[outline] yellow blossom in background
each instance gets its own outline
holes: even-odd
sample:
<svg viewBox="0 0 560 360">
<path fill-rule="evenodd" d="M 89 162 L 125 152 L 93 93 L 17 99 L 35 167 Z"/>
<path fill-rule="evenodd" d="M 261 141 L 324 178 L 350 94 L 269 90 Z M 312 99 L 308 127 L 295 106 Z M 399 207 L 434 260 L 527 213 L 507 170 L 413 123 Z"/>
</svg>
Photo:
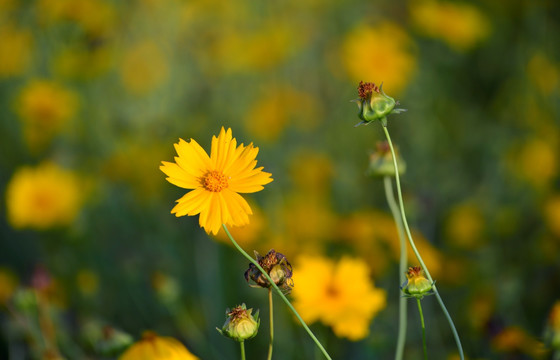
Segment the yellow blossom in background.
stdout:
<svg viewBox="0 0 560 360">
<path fill-rule="evenodd" d="M 408 34 L 396 24 L 391 22 L 384 22 L 374 26 L 361 25 L 346 35 L 341 49 L 342 61 L 352 81 L 356 82 L 364 80 L 383 84 L 384 91 L 391 94 L 399 94 L 407 85 L 410 81 L 416 68 L 416 58 L 414 54 L 414 45 Z"/>
<path fill-rule="evenodd" d="M 329 190 L 332 177 L 334 173 L 334 166 L 331 160 L 327 154 L 321 153 L 308 149 L 297 152 L 291 157 L 289 167 L 289 174 L 293 184 L 298 190 L 314 196 L 324 196 Z"/>
<path fill-rule="evenodd" d="M 292 293 L 294 300 L 294 306 L 305 321 L 309 323 L 319 321 L 326 325 L 331 327 L 336 335 L 355 341 L 365 338 L 369 333 L 369 325 L 375 315 L 386 306 L 386 294 L 384 290 L 375 288 L 370 278 L 368 264 L 361 259 L 346 257 L 337 262 L 323 257 L 301 256 L 297 260 L 294 269 L 294 288 Z"/>
<path fill-rule="evenodd" d="M 530 60 L 527 66 L 527 73 L 531 81 L 542 94 L 549 95 L 556 90 L 558 90 L 558 86 L 560 81 L 560 68 L 555 64 L 542 53 L 536 53 Z"/>
<path fill-rule="evenodd" d="M 112 64 L 114 50 L 108 46 L 98 46 L 94 48 L 82 47 L 70 47 L 63 50 L 55 56 L 52 66 L 53 70 L 56 74 L 66 78 L 88 80 L 105 73 L 109 70 Z"/>
<path fill-rule="evenodd" d="M 512 171 L 521 178 L 538 188 L 546 186 L 558 173 L 558 148 L 550 142 L 542 138 L 535 137 L 528 140 L 514 153 L 509 165 Z"/>
<path fill-rule="evenodd" d="M 432 0 L 410 0 L 410 9 L 411 19 L 413 23 L 420 31 L 428 36 L 441 39 L 454 49 L 460 51 L 465 51 L 470 49 L 489 36 L 490 30 L 490 24 L 488 19 L 481 11 L 471 4 L 465 3 L 452 2 Z"/>
<path fill-rule="evenodd" d="M 61 131 L 66 123 L 75 116 L 79 105 L 77 95 L 56 82 L 44 80 L 33 80 L 21 90 L 16 101 L 16 110 L 23 123 L 24 133 L 25 138 L 29 146 L 33 149 L 40 148 L 50 141 L 52 137 Z"/>
<path fill-rule="evenodd" d="M 10 270 L 2 267 L 0 267 L 0 305 L 6 303 L 12 296 L 17 288 L 18 284 L 18 280 L 14 273 Z"/>
<path fill-rule="evenodd" d="M 170 71 L 169 63 L 166 54 L 156 40 L 144 40 L 125 49 L 120 67 L 120 75 L 121 81 L 126 90 L 135 95 L 145 95 L 155 90 L 161 86 L 168 80 Z"/>
<path fill-rule="evenodd" d="M 243 226 L 249 224 L 249 217 L 252 213 L 251 209 L 246 200 L 238 193 L 251 193 L 260 191 L 264 186 L 272 181 L 271 174 L 262 171 L 263 167 L 255 168 L 257 161 L 258 148 L 251 143 L 246 147 L 242 144 L 237 147 L 237 140 L 233 138 L 231 129 L 225 130 L 223 126 L 218 137 L 213 136 L 210 157 L 195 140 L 191 139 L 188 143 L 182 139 L 174 146 L 178 154 L 174 163 L 163 161 L 160 170 L 166 174 L 169 182 L 177 186 L 187 189 L 193 189 L 177 201 L 177 205 L 170 211 L 178 217 L 187 215 L 192 216 L 200 214 L 199 223 L 208 233 L 217 234 L 222 224 L 237 226 Z"/>
<path fill-rule="evenodd" d="M 317 102 L 313 97 L 308 94 L 287 87 L 283 88 L 271 88 L 266 90 L 262 97 L 257 100 L 251 108 L 245 120 L 245 126 L 249 134 L 262 141 L 275 141 L 280 137 L 287 127 L 293 124 L 299 129 L 305 131 L 312 130 L 319 122 L 321 116 Z"/>
<path fill-rule="evenodd" d="M 91 296 L 97 293 L 99 289 L 99 278 L 97 274 L 93 271 L 88 269 L 79 270 L 76 276 L 76 283 L 77 287 L 83 295 L 87 296 Z"/>
<path fill-rule="evenodd" d="M 16 171 L 8 184 L 6 194 L 8 222 L 15 228 L 32 228 L 42 230 L 58 226 L 63 226 L 71 224 L 78 214 L 80 210 L 83 196 L 79 178 L 72 172 L 61 168 L 56 164 L 48 162 L 35 167 L 25 166 Z"/>
<path fill-rule="evenodd" d="M 130 346 L 119 358 L 119 360 L 198 360 L 199 358 L 194 355 L 179 341 L 171 337 L 163 337 L 159 336 L 153 332 L 147 331 L 143 334 L 142 339 Z"/>
<path fill-rule="evenodd" d="M 544 218 L 547 226 L 555 236 L 560 237 L 560 194 L 556 194 L 549 196 L 544 206 Z"/>
<path fill-rule="evenodd" d="M 492 339 L 492 346 L 496 352 L 503 353 L 521 353 L 526 354 L 534 358 L 539 358 L 546 354 L 546 350 L 544 344 L 529 334 L 522 328 L 515 326 L 511 326 L 505 328 Z"/>
<path fill-rule="evenodd" d="M 78 24 L 89 36 L 96 37 L 100 37 L 107 36 L 114 28 L 117 23 L 117 17 L 114 6 L 110 2 L 103 0 L 39 0 L 36 5 L 40 21 L 45 24 L 54 24 L 61 21 L 69 21 Z"/>
<path fill-rule="evenodd" d="M 382 275 L 388 269 L 390 264 L 398 261 L 400 254 L 400 245 L 395 223 L 392 217 L 388 214 L 379 211 L 371 210 L 362 210 L 349 215 L 339 220 L 336 226 L 336 233 L 338 238 L 355 248 L 357 253 L 367 260 L 372 272 L 375 277 Z"/>
<path fill-rule="evenodd" d="M 216 67 L 208 70 L 216 72 L 216 68 L 228 73 L 232 73 L 248 71 L 252 72 L 265 70 L 269 70 L 278 65 L 301 47 L 303 37 L 301 33 L 297 33 L 293 26 L 280 22 L 257 24 L 253 29 L 245 29 L 239 23 L 224 27 L 225 30 L 208 45 L 208 52 L 212 57 L 205 61 L 205 66 L 210 65 Z"/>
<path fill-rule="evenodd" d="M 21 29 L 8 24 L 0 25 L 0 48 L 0 78 L 3 78 L 20 75 L 28 68 L 31 58 L 33 40 L 31 32 L 26 29 Z"/>
<path fill-rule="evenodd" d="M 484 219 L 480 209 L 475 204 L 465 203 L 452 208 L 446 220 L 444 229 L 446 237 L 446 241 L 453 245 L 463 249 L 474 249 L 481 245 L 483 241 Z"/>
</svg>

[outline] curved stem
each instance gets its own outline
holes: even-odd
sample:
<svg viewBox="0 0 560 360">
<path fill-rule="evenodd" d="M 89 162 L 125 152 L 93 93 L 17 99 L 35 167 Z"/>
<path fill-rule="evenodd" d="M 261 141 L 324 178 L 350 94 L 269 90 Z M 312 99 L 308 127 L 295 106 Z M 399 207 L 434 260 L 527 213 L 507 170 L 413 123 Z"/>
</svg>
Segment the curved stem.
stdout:
<svg viewBox="0 0 560 360">
<path fill-rule="evenodd" d="M 403 228 L 402 221 L 395 198 L 390 176 L 384 176 L 384 188 L 388 204 L 393 216 L 397 229 L 400 245 L 399 277 L 399 284 L 403 284 L 405 281 L 405 276 L 407 261 L 407 246 Z M 401 295 L 399 298 L 399 322 L 397 344 L 395 355 L 395 360 L 403 360 L 404 348 L 406 340 L 407 318 L 407 299 Z"/>
<path fill-rule="evenodd" d="M 245 356 L 245 352 L 244 341 L 241 341 L 240 344 L 241 360 L 245 360 L 246 359 Z"/>
<path fill-rule="evenodd" d="M 395 172 L 396 185 L 401 215 L 404 227 L 410 244 L 417 258 L 429 281 L 433 283 L 433 280 L 416 247 L 414 242 L 407 222 L 402 195 L 395 151 L 385 122 L 382 126 L 391 150 Z M 460 339 L 454 324 L 443 302 L 435 284 L 433 284 L 433 290 L 440 306 L 445 315 L 450 326 L 458 349 L 461 360 L 464 360 L 464 355 Z"/>
<path fill-rule="evenodd" d="M 266 272 L 260 265 L 260 264 L 242 249 L 234 239 L 228 230 L 225 224 L 221 224 L 230 240 L 240 253 L 259 269 L 275 290 L 281 298 L 300 322 L 305 330 L 315 343 L 322 353 L 327 360 L 333 360 L 326 351 L 322 345 L 312 332 L 293 306 L 290 302 Z"/>
<path fill-rule="evenodd" d="M 267 360 L 271 360 L 272 359 L 273 347 L 274 329 L 273 318 L 273 306 L 272 289 L 268 288 L 269 309 L 270 334 L 270 339 L 268 355 Z"/>
<path fill-rule="evenodd" d="M 428 359 L 427 354 L 426 336 L 424 319 L 421 305 L 420 298 L 416 298 L 418 306 L 421 321 L 422 331 L 423 347 L 424 355 L 424 359 L 426 360 Z"/>
</svg>

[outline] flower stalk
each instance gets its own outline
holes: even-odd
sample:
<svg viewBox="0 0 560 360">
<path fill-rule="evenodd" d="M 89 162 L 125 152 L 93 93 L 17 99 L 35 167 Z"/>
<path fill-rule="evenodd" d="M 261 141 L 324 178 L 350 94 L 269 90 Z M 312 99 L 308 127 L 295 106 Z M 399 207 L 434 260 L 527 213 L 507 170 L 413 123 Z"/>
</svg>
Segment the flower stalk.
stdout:
<svg viewBox="0 0 560 360">
<path fill-rule="evenodd" d="M 240 344 L 240 348 L 241 360 L 245 360 L 246 359 L 245 354 L 245 352 L 244 341 L 241 341 Z"/>
<path fill-rule="evenodd" d="M 401 188 L 397 162 L 396 159 L 396 155 L 394 149 L 387 127 L 387 118 L 381 119 L 383 129 L 389 145 L 393 159 L 393 164 L 395 168 L 395 178 L 401 216 L 402 220 L 408 240 L 418 260 L 428 279 L 433 285 L 432 289 L 445 316 L 451 328 L 459 353 L 460 359 L 464 360 L 464 355 L 460 339 L 452 319 L 446 308 L 434 282 L 420 254 L 415 245 L 407 222 Z"/>
<path fill-rule="evenodd" d="M 404 283 L 407 261 L 407 249 L 401 217 L 399 213 L 399 209 L 395 199 L 394 193 L 390 176 L 384 176 L 384 186 L 386 198 L 396 224 L 400 245 L 400 257 L 399 264 L 400 284 Z M 407 318 L 407 299 L 401 295 L 399 298 L 399 319 L 397 345 L 395 352 L 395 360 L 402 360 L 403 358 L 405 344 L 406 340 Z"/>
<path fill-rule="evenodd" d="M 273 312 L 273 305 L 272 290 L 270 287 L 268 290 L 269 310 L 270 335 L 270 340 L 268 354 L 267 360 L 271 360 L 272 359 L 273 347 L 274 329 Z"/>
<path fill-rule="evenodd" d="M 257 261 L 251 257 L 248 253 L 244 251 L 231 235 L 225 224 L 221 224 L 231 242 L 242 255 L 258 268 L 278 294 L 292 312 L 301 323 L 305 330 L 315 343 L 320 350 L 324 357 L 329 360 L 333 360 L 319 341 L 293 306 L 283 293 L 282 291 L 270 277 Z"/>
<path fill-rule="evenodd" d="M 422 330 L 423 349 L 424 355 L 424 359 L 426 360 L 428 359 L 427 355 L 427 351 L 426 336 L 425 325 L 422 308 L 421 305 L 421 299 L 422 298 L 418 297 L 416 298 L 420 317 Z"/>
</svg>

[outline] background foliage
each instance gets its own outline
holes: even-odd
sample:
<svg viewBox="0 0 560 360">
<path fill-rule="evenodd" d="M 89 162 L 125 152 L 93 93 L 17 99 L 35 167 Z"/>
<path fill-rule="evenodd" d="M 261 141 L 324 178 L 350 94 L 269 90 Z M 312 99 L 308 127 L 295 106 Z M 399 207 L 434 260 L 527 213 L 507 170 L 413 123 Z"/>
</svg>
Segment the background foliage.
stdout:
<svg viewBox="0 0 560 360">
<path fill-rule="evenodd" d="M 391 358 L 396 340 L 398 286 L 396 233 L 386 205 L 381 181 L 364 176 L 369 154 L 383 135 L 378 123 L 354 128 L 356 87 L 360 80 L 377 82 L 409 112 L 389 119 L 391 134 L 408 166 L 403 182 L 407 212 L 424 256 L 462 336 L 466 353 L 473 359 L 514 359 L 547 358 L 542 341 L 550 309 L 560 296 L 559 58 L 560 10 L 556 1 L 475 1 L 466 3 L 431 1 L 298 1 L 142 0 L 121 2 L 106 0 L 1 0 L 0 5 L 0 194 L 0 301 L 9 305 L 14 288 L 37 286 L 37 273 L 48 273 L 49 302 L 61 352 L 68 358 L 100 358 L 84 341 L 84 330 L 92 321 L 107 324 L 138 337 L 146 328 L 178 338 L 202 359 L 236 358 L 237 346 L 214 331 L 225 319 L 224 310 L 242 302 L 260 310 L 264 325 L 259 336 L 246 344 L 249 358 L 262 357 L 266 349 L 266 291 L 248 288 L 242 275 L 248 264 L 220 237 L 211 240 L 198 226 L 197 218 L 175 218 L 169 211 L 184 191 L 168 184 L 158 167 L 161 160 L 172 161 L 176 140 L 194 138 L 208 151 L 211 137 L 223 126 L 232 128 L 238 141 L 260 147 L 259 162 L 276 180 L 250 199 L 256 213 L 248 227 L 233 232 L 245 249 L 266 253 L 271 247 L 285 254 L 296 267 L 302 253 L 338 258 L 347 255 L 367 261 L 376 286 L 387 291 L 387 305 L 373 320 L 368 337 L 358 342 L 336 337 L 328 327 L 312 325 L 334 358 Z M 309 359 L 316 355 L 313 345 L 278 301 L 275 359 Z M 456 353 L 450 332 L 433 298 L 424 300 L 429 352 L 438 360 Z M 0 358 L 21 359 L 31 354 L 27 333 L 7 310 L 1 316 Z M 15 181 L 22 173 L 50 163 L 66 175 L 41 175 L 52 198 L 65 204 L 64 210 L 47 206 L 38 210 L 24 199 L 39 186 Z M 420 357 L 421 346 L 418 318 L 411 306 L 406 358 Z"/>
</svg>

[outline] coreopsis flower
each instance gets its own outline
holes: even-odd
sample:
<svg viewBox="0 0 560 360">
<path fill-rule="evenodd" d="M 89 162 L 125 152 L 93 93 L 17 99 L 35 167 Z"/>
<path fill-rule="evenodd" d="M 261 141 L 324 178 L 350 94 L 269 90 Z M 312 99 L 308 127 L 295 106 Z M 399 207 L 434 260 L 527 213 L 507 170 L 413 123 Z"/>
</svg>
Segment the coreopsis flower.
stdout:
<svg viewBox="0 0 560 360">
<path fill-rule="evenodd" d="M 369 167 L 368 165 L 367 173 L 368 175 L 377 176 L 395 176 L 395 171 L 393 161 L 393 159 L 388 142 L 386 141 L 376 143 L 376 150 L 370 156 Z M 395 146 L 395 151 L 397 159 L 399 175 L 403 175 L 406 169 L 406 164 L 402 158 L 399 154 L 398 150 Z"/>
<path fill-rule="evenodd" d="M 159 337 L 156 333 L 149 331 L 143 333 L 142 339 L 131 346 L 119 358 L 119 360 L 136 360 L 140 359 L 161 360 L 198 360 L 199 358 L 194 355 L 179 341 L 171 337 Z"/>
<path fill-rule="evenodd" d="M 412 21 L 420 31 L 430 37 L 442 39 L 451 47 L 458 51 L 465 51 L 470 49 L 488 37 L 491 27 L 488 19 L 477 7 L 466 2 L 434 1 L 416 1 L 410 2 L 410 11 Z"/>
<path fill-rule="evenodd" d="M 409 297 L 421 298 L 426 295 L 430 295 L 433 287 L 433 283 L 428 280 L 424 275 L 424 270 L 420 267 L 410 267 L 406 273 L 406 281 L 401 288 L 405 295 Z"/>
<path fill-rule="evenodd" d="M 294 275 L 296 285 L 293 290 L 294 306 L 305 321 L 309 323 L 320 321 L 324 324 L 331 327 L 336 335 L 355 341 L 365 338 L 369 332 L 369 325 L 373 317 L 386 306 L 386 292 L 381 289 L 375 288 L 370 278 L 368 265 L 364 260 L 345 257 L 339 261 L 335 262 L 327 258 L 312 256 L 302 256 L 296 263 Z"/>
<path fill-rule="evenodd" d="M 221 329 L 216 328 L 220 334 L 233 339 L 236 341 L 241 342 L 253 338 L 257 334 L 260 323 L 259 314 L 259 310 L 252 316 L 252 309 L 247 309 L 245 303 L 232 309 L 233 310 L 227 309 L 226 314 L 227 318 L 226 321 Z"/>
<path fill-rule="evenodd" d="M 353 101 L 357 103 L 359 110 L 358 117 L 363 121 L 355 125 L 367 124 L 376 120 L 380 120 L 386 126 L 386 116 L 390 114 L 397 114 L 406 111 L 406 109 L 394 108 L 399 103 L 391 97 L 385 94 L 382 87 L 383 83 L 378 87 L 373 83 L 360 81 L 358 88 L 359 98 Z"/>
<path fill-rule="evenodd" d="M 404 28 L 394 22 L 384 21 L 375 26 L 359 25 L 346 36 L 342 44 L 341 53 L 341 60 L 351 80 L 358 81 L 363 78 L 372 79 L 384 78 L 392 94 L 401 94 L 413 77 L 417 64 L 417 58 L 415 52 L 415 44 Z"/>
<path fill-rule="evenodd" d="M 13 228 L 33 228 L 42 230 L 58 226 L 70 225 L 78 214 L 81 206 L 83 196 L 81 190 L 79 178 L 72 172 L 61 168 L 53 163 L 44 163 L 36 167 L 24 167 L 16 171 L 8 185 L 6 195 L 8 219 Z"/>
<path fill-rule="evenodd" d="M 263 167 L 255 168 L 258 149 L 252 143 L 247 146 L 241 145 L 237 146 L 237 140 L 233 138 L 231 129 L 226 130 L 222 127 L 220 134 L 212 138 L 211 152 L 210 157 L 199 144 L 192 138 L 188 143 L 182 139 L 174 146 L 178 154 L 173 163 L 163 161 L 159 169 L 166 174 L 169 182 L 177 186 L 192 190 L 179 199 L 171 212 L 178 217 L 186 215 L 192 216 L 200 214 L 199 223 L 207 233 L 217 234 L 222 224 L 237 226 L 247 225 L 252 211 L 246 200 L 238 193 L 252 193 L 262 190 L 264 185 L 272 181 L 271 174 L 262 171 Z"/>
<path fill-rule="evenodd" d="M 27 86 L 22 89 L 16 101 L 16 109 L 18 114 L 24 125 L 23 130 L 25 138 L 29 146 L 33 149 L 39 149 L 43 147 L 51 140 L 53 136 L 59 133 L 63 130 L 65 124 L 76 115 L 79 105 L 79 100 L 76 94 L 62 85 L 52 81 L 40 80 L 33 80 Z"/>
<path fill-rule="evenodd" d="M 274 249 L 271 249 L 264 257 L 255 252 L 256 257 L 259 264 L 266 272 L 274 282 L 285 294 L 289 294 L 293 286 L 292 273 L 292 267 L 284 255 L 275 251 Z M 250 285 L 256 287 L 268 288 L 271 286 L 268 280 L 254 264 L 250 263 L 249 268 L 244 275 L 247 282 L 253 281 L 257 285 Z"/>
</svg>

